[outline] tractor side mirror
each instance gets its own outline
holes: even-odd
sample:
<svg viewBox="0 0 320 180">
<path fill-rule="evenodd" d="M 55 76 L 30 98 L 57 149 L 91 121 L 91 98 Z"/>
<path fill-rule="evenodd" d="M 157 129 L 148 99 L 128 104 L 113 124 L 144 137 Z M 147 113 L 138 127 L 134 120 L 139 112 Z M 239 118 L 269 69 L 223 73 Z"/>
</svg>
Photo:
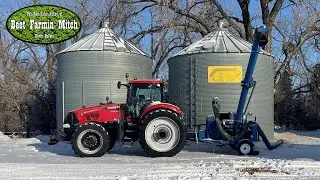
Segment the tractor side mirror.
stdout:
<svg viewBox="0 0 320 180">
<path fill-rule="evenodd" d="M 109 96 L 106 96 L 106 102 L 109 102 L 110 99 Z"/>
<path fill-rule="evenodd" d="M 129 87 L 129 85 L 127 84 L 121 84 L 121 81 L 118 81 L 117 86 L 118 89 L 120 89 L 122 85 L 127 87 L 128 89 Z"/>
</svg>

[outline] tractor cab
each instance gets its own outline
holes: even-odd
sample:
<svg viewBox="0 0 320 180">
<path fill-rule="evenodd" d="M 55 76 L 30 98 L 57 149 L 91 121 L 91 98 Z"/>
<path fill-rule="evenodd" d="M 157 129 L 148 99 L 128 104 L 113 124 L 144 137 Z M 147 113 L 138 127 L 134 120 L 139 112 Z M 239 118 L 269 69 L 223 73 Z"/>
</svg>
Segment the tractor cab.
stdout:
<svg viewBox="0 0 320 180">
<path fill-rule="evenodd" d="M 122 85 L 127 87 L 127 98 L 126 105 L 127 113 L 133 118 L 138 118 L 146 107 L 150 104 L 154 102 L 163 102 L 164 100 L 163 82 L 160 80 L 130 80 L 129 79 L 128 84 L 121 84 L 120 80 L 117 85 L 119 89 Z"/>
</svg>

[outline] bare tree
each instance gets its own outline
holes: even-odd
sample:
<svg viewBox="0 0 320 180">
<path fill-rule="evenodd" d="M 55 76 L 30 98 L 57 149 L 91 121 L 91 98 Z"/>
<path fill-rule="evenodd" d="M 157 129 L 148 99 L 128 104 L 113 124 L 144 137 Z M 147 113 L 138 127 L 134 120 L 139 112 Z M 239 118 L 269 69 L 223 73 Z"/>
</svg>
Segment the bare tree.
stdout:
<svg viewBox="0 0 320 180">
<path fill-rule="evenodd" d="M 4 131 L 24 131 L 28 120 L 28 109 L 29 105 L 28 99 L 31 95 L 36 85 L 34 77 L 34 73 L 30 67 L 29 61 L 21 58 L 21 53 L 27 49 L 23 43 L 19 43 L 14 40 L 9 40 L 0 30 L 0 35 L 1 39 L 0 44 L 0 103 L 1 108 L 0 123 L 0 129 Z"/>
<path fill-rule="evenodd" d="M 277 68 L 275 75 L 275 80 L 278 80 L 282 70 L 286 68 L 288 69 L 291 62 L 298 55 L 302 52 L 301 49 L 305 44 L 308 41 L 320 35 L 320 25 L 319 12 L 315 8 L 320 2 L 314 2 L 307 0 L 309 1 L 304 1 L 297 4 L 293 6 L 292 10 L 293 18 L 280 19 L 276 22 L 275 27 L 282 37 L 282 50 L 285 57 Z"/>
</svg>

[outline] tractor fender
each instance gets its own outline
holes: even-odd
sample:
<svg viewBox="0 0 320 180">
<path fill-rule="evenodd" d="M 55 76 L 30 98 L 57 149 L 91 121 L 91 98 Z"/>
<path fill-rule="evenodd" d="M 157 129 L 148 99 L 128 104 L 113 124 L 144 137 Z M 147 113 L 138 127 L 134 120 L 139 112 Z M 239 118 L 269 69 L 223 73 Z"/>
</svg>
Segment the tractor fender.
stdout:
<svg viewBox="0 0 320 180">
<path fill-rule="evenodd" d="M 183 113 L 178 106 L 173 105 L 169 103 L 156 102 L 152 102 L 154 103 L 149 104 L 144 110 L 141 115 L 141 117 L 143 117 L 149 113 L 149 112 L 159 109 L 165 109 L 170 110 L 178 114 L 179 115 L 183 115 Z"/>
</svg>

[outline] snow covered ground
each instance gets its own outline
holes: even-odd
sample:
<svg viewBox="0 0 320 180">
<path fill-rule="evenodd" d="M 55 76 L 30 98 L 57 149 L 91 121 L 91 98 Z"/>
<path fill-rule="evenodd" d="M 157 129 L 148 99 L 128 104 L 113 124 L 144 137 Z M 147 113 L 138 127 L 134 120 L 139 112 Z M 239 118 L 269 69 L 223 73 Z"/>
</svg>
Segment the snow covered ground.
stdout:
<svg viewBox="0 0 320 180">
<path fill-rule="evenodd" d="M 217 147 L 209 144 L 191 144 L 175 157 L 167 158 L 153 158 L 145 157 L 139 145 L 135 143 L 134 147 L 122 147 L 118 144 L 110 153 L 100 158 L 81 158 L 75 157 L 70 144 L 62 142 L 52 146 L 47 145 L 47 136 L 38 136 L 37 138 L 23 139 L 9 139 L 0 132 L 0 179 L 66 179 L 70 180 L 75 179 L 184 179 L 320 179 L 320 131 L 306 132 L 290 131 L 292 132 L 281 132 L 275 133 L 275 138 L 279 138 L 284 139 L 286 143 L 277 149 L 271 151 L 267 150 L 265 146 L 259 143 L 255 144 L 260 152 L 259 156 L 240 156 L 228 147 Z"/>
</svg>

